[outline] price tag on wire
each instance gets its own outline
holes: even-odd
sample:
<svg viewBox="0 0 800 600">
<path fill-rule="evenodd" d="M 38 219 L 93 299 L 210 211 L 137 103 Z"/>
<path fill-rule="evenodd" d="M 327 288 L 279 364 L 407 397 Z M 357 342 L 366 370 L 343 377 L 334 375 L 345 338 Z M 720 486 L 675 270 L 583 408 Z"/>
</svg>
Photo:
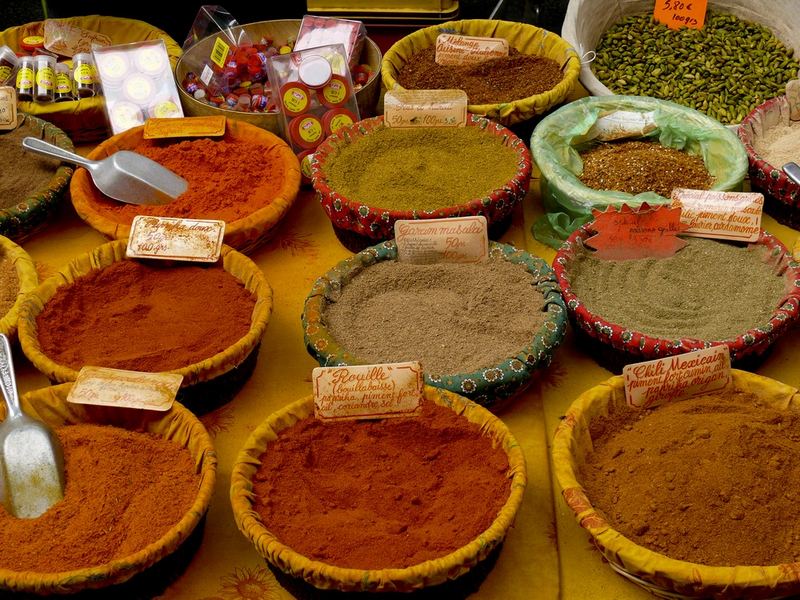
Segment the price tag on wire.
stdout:
<svg viewBox="0 0 800 600">
<path fill-rule="evenodd" d="M 702 29 L 704 24 L 707 5 L 707 0 L 656 0 L 655 2 L 653 15 L 655 20 L 667 26 L 672 29 L 677 29 L 684 27 L 698 29 Z"/>
</svg>

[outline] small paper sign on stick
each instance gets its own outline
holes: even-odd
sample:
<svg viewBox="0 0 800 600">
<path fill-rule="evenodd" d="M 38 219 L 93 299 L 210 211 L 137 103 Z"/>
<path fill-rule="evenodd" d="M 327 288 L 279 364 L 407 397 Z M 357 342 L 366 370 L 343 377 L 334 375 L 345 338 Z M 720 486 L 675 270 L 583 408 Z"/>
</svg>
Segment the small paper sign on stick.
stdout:
<svg viewBox="0 0 800 600">
<path fill-rule="evenodd" d="M 465 125 L 467 118 L 467 94 L 462 90 L 393 90 L 386 92 L 384 99 L 384 121 L 387 127 L 456 127 Z"/>
<path fill-rule="evenodd" d="M 684 234 L 691 236 L 747 242 L 755 242 L 759 239 L 764 200 L 763 194 L 757 193 L 742 193 L 686 189 L 678 188 L 671 193 L 672 206 L 681 208 L 681 222 L 688 226 Z"/>
<path fill-rule="evenodd" d="M 682 27 L 686 27 L 696 29 L 702 29 L 704 23 L 707 4 L 707 0 L 655 0 L 654 11 L 653 15 L 655 20 L 666 25 L 672 29 L 678 29 Z"/>
<path fill-rule="evenodd" d="M 686 226 L 680 220 L 681 209 L 664 206 L 652 208 L 644 202 L 640 208 L 635 210 L 625 204 L 619 209 L 610 206 L 604 211 L 593 210 L 595 221 L 591 224 L 596 234 L 586 240 L 586 245 L 596 250 L 595 257 L 605 260 L 627 260 L 652 257 L 657 258 L 667 258 L 685 246 L 687 242 L 676 236 L 686 231 Z"/>
<path fill-rule="evenodd" d="M 785 94 L 789 105 L 790 115 L 790 120 L 795 121 L 800 120 L 800 79 L 793 79 L 786 83 Z"/>
<path fill-rule="evenodd" d="M 402 220 L 396 221 L 394 229 L 398 252 L 398 261 L 423 264 L 440 262 L 461 263 L 474 263 L 485 262 L 488 258 L 488 236 L 487 221 L 484 216 L 471 216 L 440 219 Z"/>
<path fill-rule="evenodd" d="M 166 411 L 171 408 L 183 379 L 182 375 L 167 373 L 151 373 L 87 366 L 82 368 L 67 398 L 70 403 L 120 407 L 159 411 Z"/>
<path fill-rule="evenodd" d="M 200 117 L 160 118 L 151 118 L 146 121 L 143 132 L 144 139 L 155 139 L 179 137 L 217 137 L 225 135 L 226 125 L 226 116 L 202 116 Z"/>
<path fill-rule="evenodd" d="M 420 412 L 423 395 L 422 369 L 419 362 L 385 364 L 332 367 L 318 367 L 313 370 L 312 376 L 316 418 L 323 421 L 331 421 L 361 419 L 379 419 L 393 417 L 413 416 Z"/>
<path fill-rule="evenodd" d="M 507 57 L 509 53 L 509 45 L 507 40 L 503 38 L 479 37 L 446 33 L 438 34 L 435 47 L 435 62 L 440 65 L 447 66 L 457 66 L 478 64 L 489 59 Z"/>
<path fill-rule="evenodd" d="M 650 361 L 626 365 L 623 370 L 625 394 L 628 405 L 637 409 L 645 409 L 667 402 L 673 402 L 697 395 L 720 391 L 726 388 L 732 380 L 729 349 L 726 345 L 718 345 L 710 348 Z"/>
<path fill-rule="evenodd" d="M 219 258 L 225 230 L 225 222 L 220 220 L 204 220 L 146 216 L 137 215 L 132 222 L 130 235 L 126 252 L 127 258 L 146 258 L 168 260 L 178 260 L 194 262 L 216 262 Z"/>
</svg>

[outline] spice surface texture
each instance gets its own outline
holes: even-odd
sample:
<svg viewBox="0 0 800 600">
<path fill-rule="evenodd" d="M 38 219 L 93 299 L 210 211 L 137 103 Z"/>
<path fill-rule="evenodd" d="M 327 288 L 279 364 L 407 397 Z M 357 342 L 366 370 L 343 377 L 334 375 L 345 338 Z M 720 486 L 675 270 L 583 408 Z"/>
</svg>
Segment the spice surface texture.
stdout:
<svg viewBox="0 0 800 600">
<path fill-rule="evenodd" d="M 305 557 L 345 568 L 373 569 L 402 568 L 443 556 L 469 543 L 491 525 L 510 494 L 507 454 L 480 433 L 479 428 L 448 408 L 425 401 L 420 417 L 367 421 L 323 423 L 310 417 L 281 432 L 264 453 L 254 480 L 254 507 L 266 526 L 284 544 Z"/>
<path fill-rule="evenodd" d="M 800 561 L 800 538 L 796 515 L 800 492 L 800 413 L 764 406 L 755 395 L 739 391 L 727 391 L 663 405 L 643 412 L 619 408 L 607 417 L 596 419 L 590 425 L 593 450 L 587 457 L 580 476 L 589 500 L 609 521 L 610 525 L 635 542 L 671 558 L 709 565 L 775 565 Z"/>
</svg>

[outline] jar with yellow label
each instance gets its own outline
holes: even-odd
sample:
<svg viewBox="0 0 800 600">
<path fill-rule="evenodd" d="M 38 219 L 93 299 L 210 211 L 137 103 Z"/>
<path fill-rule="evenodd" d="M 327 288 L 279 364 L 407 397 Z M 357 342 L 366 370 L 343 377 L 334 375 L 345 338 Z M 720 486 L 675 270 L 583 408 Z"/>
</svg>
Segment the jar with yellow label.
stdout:
<svg viewBox="0 0 800 600">
<path fill-rule="evenodd" d="M 30 56 L 25 56 L 20 58 L 18 71 L 17 71 L 15 87 L 18 100 L 23 101 L 32 101 L 35 83 L 34 72 L 35 74 L 34 57 Z"/>
<path fill-rule="evenodd" d="M 38 55 L 34 57 L 35 76 L 34 97 L 36 101 L 41 103 L 52 102 L 54 98 L 55 82 L 55 75 L 56 59 L 48 55 Z"/>
<path fill-rule="evenodd" d="M 94 64 L 91 55 L 87 53 L 78 53 L 73 56 L 73 92 L 75 96 L 81 98 L 94 96 L 96 92 L 95 87 Z"/>
<path fill-rule="evenodd" d="M 73 100 L 72 83 L 72 71 L 68 65 L 64 63 L 57 63 L 55 71 L 55 83 L 54 98 L 55 102 L 69 101 Z"/>
<path fill-rule="evenodd" d="M 12 77 L 19 61 L 15 53 L 7 46 L 0 46 L 0 86 L 6 85 L 10 85 Z"/>
</svg>

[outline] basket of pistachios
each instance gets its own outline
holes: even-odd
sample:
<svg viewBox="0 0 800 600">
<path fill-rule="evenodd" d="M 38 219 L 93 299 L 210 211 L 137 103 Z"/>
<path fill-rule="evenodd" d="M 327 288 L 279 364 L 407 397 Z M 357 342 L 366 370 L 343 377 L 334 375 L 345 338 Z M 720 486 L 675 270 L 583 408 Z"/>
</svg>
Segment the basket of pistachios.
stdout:
<svg viewBox="0 0 800 600">
<path fill-rule="evenodd" d="M 671 101 L 696 109 L 727 125 L 739 124 L 749 112 L 766 100 L 784 93 L 786 81 L 796 78 L 800 64 L 800 15 L 796 0 L 773 0 L 767 3 L 748 0 L 723 0 L 710 2 L 701 28 L 683 27 L 673 29 L 653 19 L 653 0 L 622 0 L 612 3 L 601 0 L 570 0 L 561 35 L 576 48 L 583 58 L 580 80 L 591 94 L 600 96 L 615 94 L 648 96 Z"/>
</svg>

